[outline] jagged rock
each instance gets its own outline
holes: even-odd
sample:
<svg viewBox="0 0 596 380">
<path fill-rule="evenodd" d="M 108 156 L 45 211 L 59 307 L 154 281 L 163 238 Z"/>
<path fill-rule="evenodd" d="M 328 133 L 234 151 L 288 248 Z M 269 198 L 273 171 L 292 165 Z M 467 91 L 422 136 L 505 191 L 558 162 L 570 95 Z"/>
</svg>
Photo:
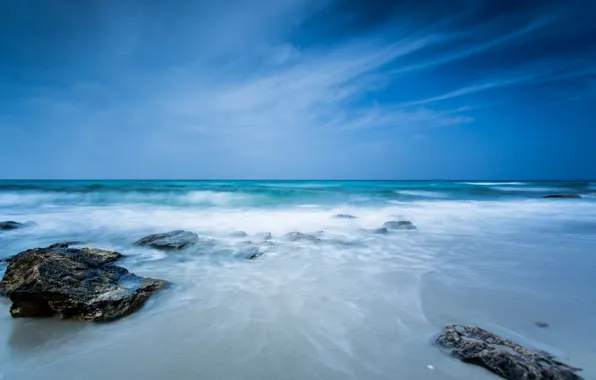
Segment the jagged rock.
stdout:
<svg viewBox="0 0 596 380">
<path fill-rule="evenodd" d="M 122 255 L 116 252 L 93 248 L 71 249 L 62 242 L 46 248 L 38 248 L 24 251 L 12 257 L 8 267 L 0 283 L 0 292 L 7 294 L 12 302 L 10 312 L 13 317 L 34 317 L 58 314 L 63 318 L 70 318 L 103 321 L 113 320 L 138 310 L 152 294 L 164 286 L 164 281 L 136 276 L 124 268 L 111 264 Z"/>
<path fill-rule="evenodd" d="M 318 237 L 313 235 L 307 234 L 302 233 L 294 231 L 295 232 L 291 232 L 284 235 L 285 238 L 291 241 L 308 241 L 306 242 L 318 243 L 322 240 Z"/>
<path fill-rule="evenodd" d="M 388 221 L 383 224 L 384 228 L 391 229 L 410 230 L 414 230 L 418 228 L 411 223 L 413 222 L 407 221 Z"/>
<path fill-rule="evenodd" d="M 199 241 L 198 235 L 190 231 L 178 230 L 165 233 L 153 234 L 145 237 L 135 242 L 136 245 L 147 246 L 158 249 L 165 250 L 179 250 L 195 244 Z"/>
<path fill-rule="evenodd" d="M 526 349 L 521 346 L 475 326 L 448 325 L 436 340 L 437 345 L 446 350 L 452 355 L 465 362 L 482 366 L 506 379 L 515 380 L 578 380 L 583 379 L 575 373 L 581 370 L 558 361 L 550 354 Z"/>
<path fill-rule="evenodd" d="M 348 214 L 337 214 L 333 216 L 333 218 L 342 219 L 355 219 L 358 217 Z"/>
<path fill-rule="evenodd" d="M 543 197 L 544 198 L 550 198 L 567 199 L 582 198 L 580 195 L 576 194 L 551 194 Z"/>
<path fill-rule="evenodd" d="M 387 234 L 388 232 L 387 228 L 383 227 L 375 229 L 372 232 L 376 234 Z"/>
</svg>

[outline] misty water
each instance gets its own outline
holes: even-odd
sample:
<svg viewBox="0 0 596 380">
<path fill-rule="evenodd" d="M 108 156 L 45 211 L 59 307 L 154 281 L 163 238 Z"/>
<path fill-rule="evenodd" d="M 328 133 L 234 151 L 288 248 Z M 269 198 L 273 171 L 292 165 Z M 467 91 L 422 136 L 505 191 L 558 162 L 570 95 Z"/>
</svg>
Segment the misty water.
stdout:
<svg viewBox="0 0 596 380">
<path fill-rule="evenodd" d="M 567 363 L 584 369 L 582 376 L 596 379 L 596 300 L 596 183 L 478 182 L 335 182 L 211 181 L 0 181 L 0 220 L 35 221 L 35 226 L 0 233 L 0 258 L 57 242 L 79 240 L 90 246 L 116 250 L 127 256 L 117 263 L 136 274 L 171 281 L 171 286 L 153 296 L 140 311 L 110 324 L 55 319 L 14 319 L 9 315 L 10 299 L 0 297 L 0 372 L 4 379 L 58 380 L 69 379 L 371 379 L 493 379 L 497 377 L 480 367 L 458 362 L 431 344 L 446 323 L 475 324 L 531 348 L 548 351 Z M 163 252 L 133 245 L 134 241 L 148 234 L 178 229 L 194 230 L 201 238 L 200 244 L 179 252 Z M 264 231 L 273 235 L 262 256 L 248 261 L 240 254 L 246 242 Z M 419 230 L 376 234 L 371 231 L 389 220 L 411 220 Z M 322 242 L 290 241 L 282 235 L 294 231 L 316 234 Z M 582 199 L 542 199 L 550 193 L 581 193 Z M 355 215 L 356 219 L 331 218 L 338 213 Z M 234 231 L 246 231 L 247 237 L 232 236 Z M 534 322 L 548 322 L 549 328 L 539 328 Z"/>
</svg>

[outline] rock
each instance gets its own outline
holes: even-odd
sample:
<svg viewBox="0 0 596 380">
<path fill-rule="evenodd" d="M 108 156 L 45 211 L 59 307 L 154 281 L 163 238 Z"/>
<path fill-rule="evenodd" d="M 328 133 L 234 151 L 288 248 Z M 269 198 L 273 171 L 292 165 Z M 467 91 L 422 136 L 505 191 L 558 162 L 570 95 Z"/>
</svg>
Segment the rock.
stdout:
<svg viewBox="0 0 596 380">
<path fill-rule="evenodd" d="M 382 225 L 386 228 L 391 229 L 411 230 L 415 230 L 418 228 L 411 223 L 413 222 L 407 221 L 387 221 Z"/>
<path fill-rule="evenodd" d="M 260 249 L 261 247 L 256 245 L 252 245 L 252 244 L 247 247 L 239 251 L 238 256 L 248 260 L 253 260 L 257 258 L 263 254 L 264 252 Z"/>
<path fill-rule="evenodd" d="M 135 242 L 136 245 L 147 246 L 158 249 L 165 250 L 179 250 L 195 244 L 199 241 L 198 235 L 192 232 L 181 230 L 176 230 L 169 232 L 149 235 Z"/>
<path fill-rule="evenodd" d="M 299 232 L 293 231 L 295 232 L 291 232 L 284 235 L 285 238 L 291 241 L 306 241 L 314 243 L 318 243 L 322 241 L 321 240 L 320 238 L 316 236 L 308 234 L 304 234 Z"/>
<path fill-rule="evenodd" d="M 13 221 L 3 221 L 5 222 L 0 222 L 0 230 L 11 230 L 26 227 L 34 226 L 37 224 L 35 223 L 30 221 L 23 223 L 21 223 Z"/>
<path fill-rule="evenodd" d="M 249 235 L 244 231 L 235 231 L 230 234 L 233 237 L 245 237 Z"/>
<path fill-rule="evenodd" d="M 538 327 L 543 328 L 548 328 L 549 326 L 549 324 L 545 322 L 537 321 L 533 323 Z"/>
<path fill-rule="evenodd" d="M 572 367 L 556 360 L 550 354 L 526 349 L 521 346 L 482 329 L 474 326 L 448 325 L 436 340 L 437 345 L 446 350 L 452 355 L 465 362 L 482 366 L 506 379 L 565 380 L 578 380 L 582 378 L 576 374 L 580 369 Z"/>
<path fill-rule="evenodd" d="M 386 234 L 388 233 L 388 229 L 384 227 L 379 228 L 375 229 L 372 232 L 376 234 Z"/>
<path fill-rule="evenodd" d="M 267 241 L 271 239 L 272 235 L 270 232 L 265 232 L 261 233 L 258 233 L 253 236 L 254 239 L 252 240 L 259 241 Z"/>
<path fill-rule="evenodd" d="M 355 219 L 358 217 L 348 214 L 337 214 L 333 216 L 333 218 L 342 219 Z"/>
<path fill-rule="evenodd" d="M 110 263 L 115 261 L 124 256 L 118 252 L 94 248 L 85 247 L 80 249 L 68 249 L 71 243 L 56 243 L 44 248 L 46 250 L 51 250 L 62 251 L 71 255 L 79 257 L 88 262 L 93 262 L 100 265 Z M 4 259 L 5 262 L 12 262 L 17 255 Z"/>
<path fill-rule="evenodd" d="M 0 230 L 10 230 L 19 228 L 23 226 L 23 225 L 24 224 L 13 221 L 3 221 L 5 222 L 0 222 Z"/>
<path fill-rule="evenodd" d="M 576 194 L 552 194 L 542 197 L 545 198 L 552 198 L 565 199 L 569 199 L 582 198 L 580 195 Z"/>
<path fill-rule="evenodd" d="M 35 317 L 59 314 L 61 318 L 69 318 L 102 321 L 113 320 L 138 310 L 152 294 L 164 286 L 164 281 L 136 276 L 124 268 L 111 264 L 122 255 L 116 252 L 93 248 L 71 249 L 60 243 L 46 248 L 37 248 L 22 252 L 11 258 L 10 263 L 0 283 L 0 290 L 7 294 L 12 302 L 10 312 L 13 317 Z"/>
</svg>

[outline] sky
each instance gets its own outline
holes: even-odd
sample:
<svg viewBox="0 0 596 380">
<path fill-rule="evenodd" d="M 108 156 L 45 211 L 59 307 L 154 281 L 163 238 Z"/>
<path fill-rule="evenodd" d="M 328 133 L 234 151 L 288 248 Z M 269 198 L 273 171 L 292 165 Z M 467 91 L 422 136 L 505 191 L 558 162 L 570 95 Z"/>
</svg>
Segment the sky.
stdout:
<svg viewBox="0 0 596 380">
<path fill-rule="evenodd" d="M 217 1 L 101 0 L 0 0 L 0 150 L 3 155 L 0 178 L 189 179 L 544 179 L 580 180 L 596 178 L 596 22 L 596 0 L 534 1 L 464 0 L 443 1 L 317 0 L 221 0 Z"/>
</svg>

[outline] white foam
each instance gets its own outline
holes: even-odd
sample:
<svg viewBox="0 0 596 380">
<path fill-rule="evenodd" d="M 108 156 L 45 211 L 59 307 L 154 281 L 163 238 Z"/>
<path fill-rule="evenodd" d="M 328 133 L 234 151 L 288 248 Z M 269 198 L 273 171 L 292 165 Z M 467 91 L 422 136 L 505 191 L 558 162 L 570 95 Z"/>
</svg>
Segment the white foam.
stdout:
<svg viewBox="0 0 596 380">
<path fill-rule="evenodd" d="M 439 192 L 434 191 L 412 190 L 400 190 L 395 192 L 405 195 L 417 196 L 421 197 L 436 198 L 446 198 L 450 197 L 447 194 Z"/>
<path fill-rule="evenodd" d="M 480 186 L 486 186 L 505 185 L 524 185 L 527 183 L 525 182 L 463 182 L 464 184 Z"/>
</svg>

